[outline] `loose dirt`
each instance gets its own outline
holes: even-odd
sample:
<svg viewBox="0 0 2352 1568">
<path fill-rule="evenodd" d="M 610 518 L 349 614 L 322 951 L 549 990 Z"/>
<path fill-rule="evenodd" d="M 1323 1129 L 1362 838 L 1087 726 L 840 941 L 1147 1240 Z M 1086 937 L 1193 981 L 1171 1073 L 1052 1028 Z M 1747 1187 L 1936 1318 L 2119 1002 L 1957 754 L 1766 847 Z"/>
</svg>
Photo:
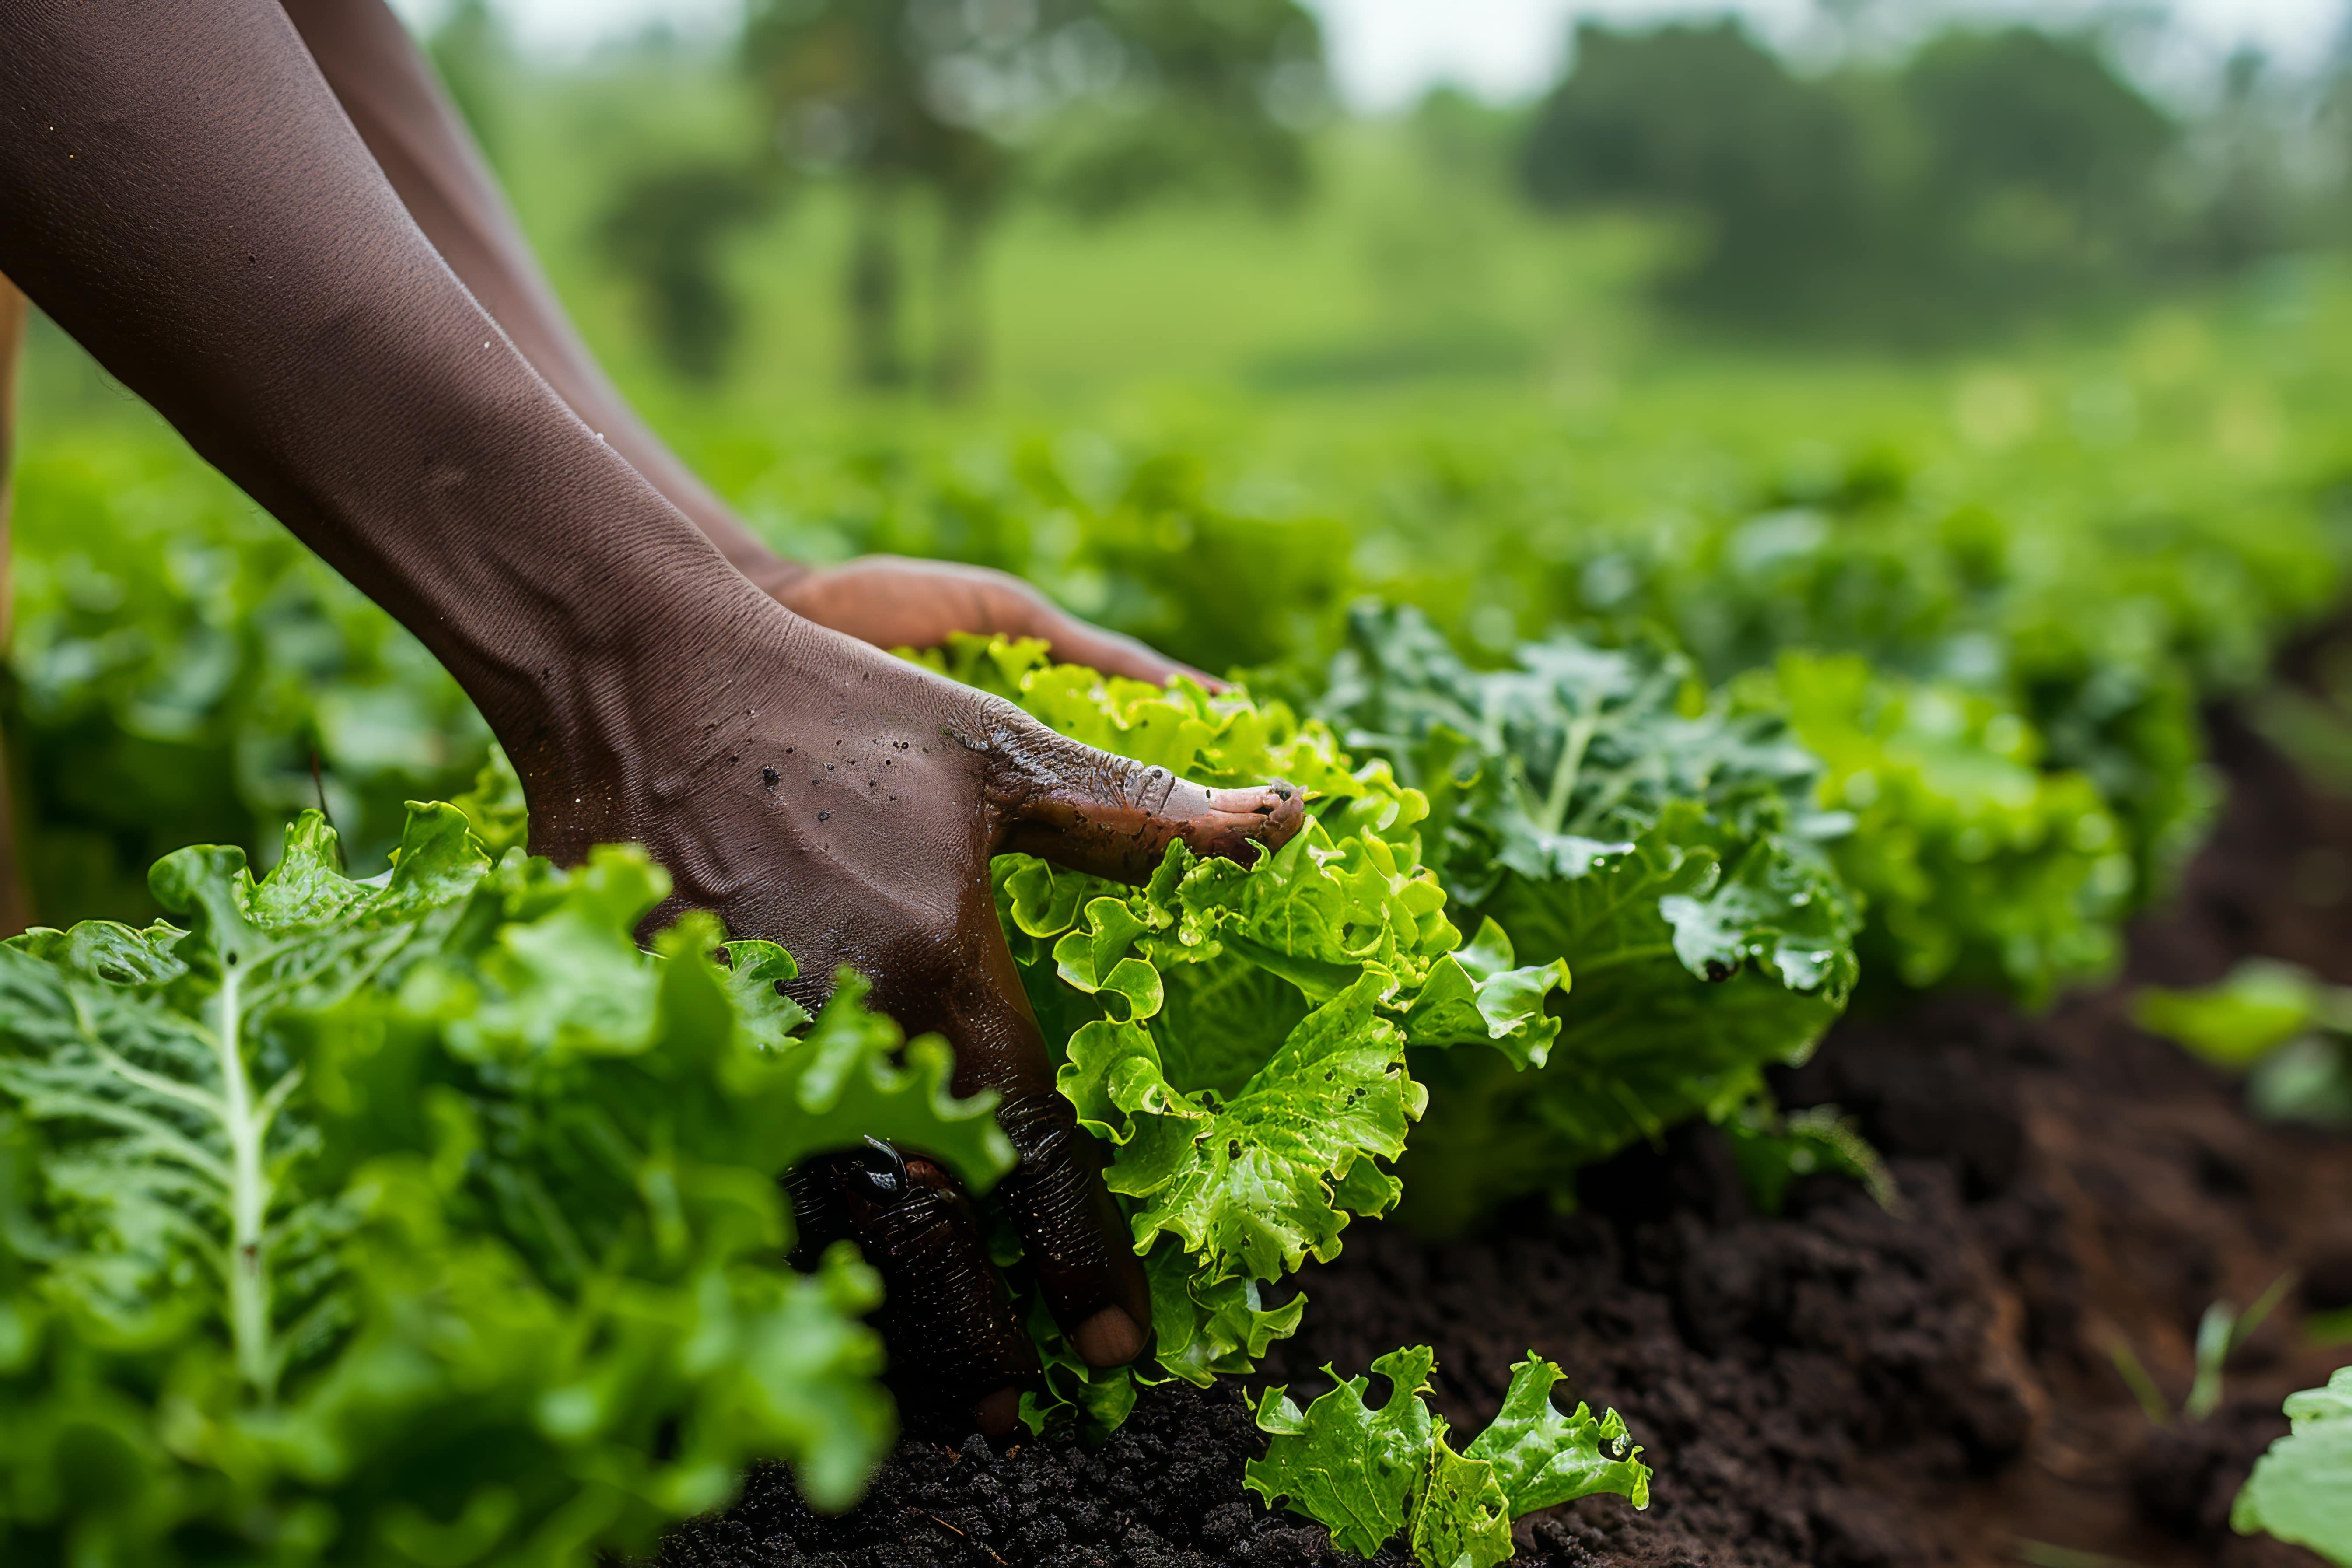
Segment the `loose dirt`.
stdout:
<svg viewBox="0 0 2352 1568">
<path fill-rule="evenodd" d="M 2129 1026 L 2121 986 L 2072 999 L 2040 1018 L 1991 1000 L 1948 999 L 1842 1023 L 1812 1062 L 1778 1084 L 1787 1105 L 1833 1103 L 1857 1119 L 1901 1184 L 1899 1214 L 1831 1177 L 1801 1182 L 1779 1217 L 1753 1212 L 1718 1134 L 1699 1127 L 1586 1173 L 1579 1214 L 1515 1213 L 1475 1237 L 1433 1244 L 1378 1225 L 1351 1227 L 1341 1260 L 1307 1272 L 1306 1328 L 1267 1370 L 1307 1395 L 1399 1344 L 1431 1342 L 1441 1359 L 1433 1401 L 1460 1431 L 1475 1431 L 1496 1407 L 1511 1365 L 1531 1347 L 1569 1369 L 1576 1397 L 1620 1408 L 1658 1472 L 1647 1513 L 1600 1498 L 1520 1524 L 1521 1561 L 1540 1566 L 2042 1563 L 2047 1568 L 2316 1563 L 2307 1553 L 2227 1531 L 2228 1503 L 2256 1454 L 2286 1427 L 2278 1403 L 2352 1355 L 2310 1342 L 2303 1319 L 2352 1304 L 2352 1141 L 2252 1121 L 2230 1081 Z M 803 1509 L 781 1468 L 757 1469 L 734 1509 L 677 1531 L 661 1558 L 671 1568 L 1310 1568 L 1343 1563 L 1317 1527 L 1261 1507 L 1240 1485 L 1243 1463 L 1261 1449 L 1241 1390 L 1152 1390 L 1108 1446 L 906 1443 L 854 1514 L 824 1520 Z M 2135 928 L 2125 983 L 2202 984 L 2247 953 L 2285 958 L 2352 983 L 2352 807 L 2315 793 L 2231 711 L 2213 712 L 2209 731 L 2229 801 L 2175 901 Z M 2230 1364 L 2221 1406 L 2204 1422 L 2153 1424 L 2116 1370 L 2116 1346 L 2128 1346 L 2176 1408 L 2189 1384 L 2199 1316 L 2218 1298 L 2245 1304 L 2290 1268 L 2302 1283 Z"/>
</svg>

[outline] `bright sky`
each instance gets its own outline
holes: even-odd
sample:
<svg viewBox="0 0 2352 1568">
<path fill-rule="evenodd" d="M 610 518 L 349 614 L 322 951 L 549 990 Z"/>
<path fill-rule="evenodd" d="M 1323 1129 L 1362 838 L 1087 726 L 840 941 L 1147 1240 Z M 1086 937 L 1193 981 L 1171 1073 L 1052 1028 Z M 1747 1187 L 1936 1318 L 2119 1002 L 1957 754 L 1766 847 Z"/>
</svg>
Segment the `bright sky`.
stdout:
<svg viewBox="0 0 2352 1568">
<path fill-rule="evenodd" d="M 1812 0 L 1308 0 L 1323 15 L 1339 87 L 1349 103 L 1379 110 L 1409 101 L 1433 81 L 1451 79 L 1499 98 L 1530 94 L 1550 79 L 1575 17 L 1630 19 L 1737 9 L 1772 37 L 1792 37 L 1814 13 Z M 740 0 L 494 0 L 530 48 L 571 54 L 665 19 L 684 32 L 718 31 L 737 16 Z M 2188 33 L 2218 54 L 2242 43 L 2255 43 L 2290 68 L 2316 60 L 2335 39 L 2352 0 L 2174 0 L 2172 8 Z M 1965 6 L 1947 2 L 1937 9 L 2088 12 L 2094 0 L 2018 0 Z M 403 15 L 427 21 L 441 10 L 444 0 L 393 0 Z"/>
<path fill-rule="evenodd" d="M 1733 0 L 1733 4 L 1694 4 L 1687 0 L 1309 0 L 1324 16 L 1336 74 L 1349 102 L 1380 109 L 1410 100 L 1433 81 L 1449 78 L 1496 97 L 1516 97 L 1534 92 L 1555 77 L 1563 44 L 1576 18 L 1640 19 L 1675 14 L 1741 12 L 1767 36 L 1786 39 L 1801 32 L 1817 12 L 1811 0 Z M 2284 63 L 2299 65 L 2320 57 L 2332 42 L 2347 11 L 2347 0 L 2175 0 L 2172 9 L 2186 31 L 2221 54 L 2243 42 L 2255 43 Z M 1940 10 L 2088 13 L 2092 6 L 2078 0 L 2011 0 L 2011 5 L 1941 5 Z"/>
</svg>

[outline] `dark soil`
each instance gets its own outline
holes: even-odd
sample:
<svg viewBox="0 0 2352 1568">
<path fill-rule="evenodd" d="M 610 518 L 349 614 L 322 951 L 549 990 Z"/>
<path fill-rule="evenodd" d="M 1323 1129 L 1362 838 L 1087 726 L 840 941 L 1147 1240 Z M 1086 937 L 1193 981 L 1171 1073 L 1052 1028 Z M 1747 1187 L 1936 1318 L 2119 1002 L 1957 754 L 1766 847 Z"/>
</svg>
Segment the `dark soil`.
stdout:
<svg viewBox="0 0 2352 1568">
<path fill-rule="evenodd" d="M 1943 1563 L 2314 1564 L 2307 1553 L 2227 1531 L 2228 1503 L 2253 1458 L 2285 1426 L 2278 1403 L 2352 1353 L 2313 1347 L 2298 1320 L 2352 1303 L 2352 1141 L 2252 1121 L 2229 1082 L 2127 1024 L 2121 988 L 2074 999 L 2037 1019 L 1994 1001 L 1938 1000 L 1890 1017 L 1851 1018 L 1780 1089 L 1790 1106 L 1833 1102 L 1857 1118 L 1900 1182 L 1899 1215 L 1830 1177 L 1801 1183 L 1780 1217 L 1752 1212 L 1717 1133 L 1694 1128 L 1587 1173 L 1579 1215 L 1517 1214 L 1485 1237 L 1436 1244 L 1360 1224 L 1338 1264 L 1308 1272 L 1306 1328 L 1267 1371 L 1312 1393 L 1326 1362 L 1350 1374 L 1401 1343 L 1431 1342 L 1441 1359 L 1433 1401 L 1459 1429 L 1482 1426 L 1529 1347 L 1568 1368 L 1578 1397 L 1620 1409 L 1658 1470 L 1649 1511 L 1601 1498 L 1520 1524 L 1521 1561 L 1538 1564 L 1879 1565 Z M 1108 1447 L 906 1444 L 856 1513 L 826 1521 L 806 1511 L 781 1469 L 756 1470 L 735 1509 L 677 1531 L 662 1557 L 667 1568 L 1303 1568 L 1337 1562 L 1319 1529 L 1263 1508 L 1239 1485 L 1243 1462 L 1260 1449 L 1240 1390 L 1150 1392 Z M 2173 906 L 2135 930 L 2127 981 L 2206 982 L 2250 952 L 2285 958 L 2352 983 L 2352 807 L 2311 793 L 2251 731 L 2224 710 L 2210 725 L 2230 803 Z M 2154 1426 L 2117 1374 L 2112 1347 L 2127 1344 L 2176 1405 L 2189 1385 L 2196 1322 L 2216 1298 L 2246 1303 L 2290 1267 L 2304 1283 L 2230 1365 L 2224 1405 L 2203 1423 Z"/>
</svg>

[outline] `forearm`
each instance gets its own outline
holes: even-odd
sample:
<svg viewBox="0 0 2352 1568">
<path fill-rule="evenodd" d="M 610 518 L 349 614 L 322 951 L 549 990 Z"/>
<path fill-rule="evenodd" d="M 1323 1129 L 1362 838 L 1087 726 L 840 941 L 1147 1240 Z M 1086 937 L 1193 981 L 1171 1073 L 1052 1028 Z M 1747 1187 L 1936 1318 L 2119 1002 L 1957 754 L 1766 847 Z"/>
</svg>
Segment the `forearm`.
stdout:
<svg viewBox="0 0 2352 1568">
<path fill-rule="evenodd" d="M 121 0 L 0 0 L 0 268 L 209 459 L 412 629 L 446 662 L 543 789 L 592 773 L 577 755 L 632 721 L 631 651 L 752 614 L 759 595 L 618 456 L 598 442 L 506 341 L 419 232 L 354 135 L 281 12 L 268 0 L 183 0 L 163 11 Z"/>
<path fill-rule="evenodd" d="M 364 143 L 419 226 L 480 304 L 565 402 L 656 489 L 699 528 L 734 565 L 765 588 L 780 586 L 802 570 L 769 551 L 634 412 L 587 350 L 540 268 L 483 159 L 420 51 L 382 0 L 283 0 L 284 7 Z"/>
</svg>

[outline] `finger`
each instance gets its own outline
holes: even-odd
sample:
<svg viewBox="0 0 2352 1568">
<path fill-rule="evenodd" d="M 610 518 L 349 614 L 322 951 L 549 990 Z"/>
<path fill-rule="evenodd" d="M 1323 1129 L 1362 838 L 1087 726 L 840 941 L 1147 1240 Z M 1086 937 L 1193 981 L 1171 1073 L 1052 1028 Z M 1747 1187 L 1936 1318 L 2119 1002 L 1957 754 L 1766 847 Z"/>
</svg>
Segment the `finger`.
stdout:
<svg viewBox="0 0 2352 1568">
<path fill-rule="evenodd" d="M 815 1253 L 837 1238 L 851 1238 L 882 1278 L 885 1296 L 876 1321 L 891 1352 L 890 1382 L 910 1420 L 1003 1435 L 1017 1415 L 1019 1390 L 1040 1374 L 1036 1354 L 989 1258 L 976 1215 L 952 1177 L 934 1162 L 869 1138 L 866 1148 L 807 1163 L 789 1182 L 805 1253 Z"/>
<path fill-rule="evenodd" d="M 1225 682 L 1188 663 L 1170 658 L 1139 639 L 1096 626 L 1045 605 L 1037 624 L 1026 633 L 1046 640 L 1050 655 L 1055 661 L 1089 667 L 1106 674 L 1164 685 L 1180 675 L 1215 693 L 1231 689 Z"/>
<path fill-rule="evenodd" d="M 1080 1358 L 1099 1368 L 1122 1364 L 1140 1352 L 1151 1325 L 1150 1289 L 1125 1216 L 1104 1184 L 1101 1147 L 1077 1126 L 1074 1109 L 1055 1087 L 1053 1066 L 990 901 L 985 927 L 961 953 L 954 978 L 911 1001 L 928 1026 L 940 1027 L 953 1042 L 957 1058 L 956 1093 L 991 1087 L 1001 1095 L 997 1116 L 1016 1153 L 1015 1166 L 992 1189 L 991 1197 L 1019 1237 L 1045 1305 Z"/>
<path fill-rule="evenodd" d="M 939 646 L 953 632 L 1040 638 L 1055 659 L 1160 686 L 1181 674 L 1216 692 L 1229 689 L 1226 683 L 1189 664 L 1171 658 L 1138 639 L 1097 626 L 1065 612 L 1033 586 L 1004 572 L 958 563 L 873 554 L 814 572 L 800 572 L 768 587 L 773 597 L 812 620 L 882 647 Z"/>
<path fill-rule="evenodd" d="M 1249 863 L 1287 843 L 1305 822 L 1305 797 L 1295 786 L 1281 782 L 1239 789 L 1213 789 L 1182 780 L 1163 767 L 1148 766 L 1088 747 L 1034 724 L 1007 725 L 990 750 L 992 795 L 1004 823 L 1002 847 L 1118 880 L 1141 881 L 1159 865 L 1170 842 L 1181 839 L 1197 854 Z"/>
<path fill-rule="evenodd" d="M 994 1197 L 1020 1237 L 1047 1308 L 1080 1358 L 1097 1368 L 1125 1364 L 1141 1352 L 1151 1324 L 1149 1284 L 1131 1244 L 1128 1223 L 1103 1182 L 1100 1146 L 1076 1125 L 1073 1110 L 1056 1092 L 1009 1096 L 998 1108 L 999 1120 L 1017 1152 L 1017 1165 L 994 1189 Z"/>
<path fill-rule="evenodd" d="M 1137 638 L 1097 626 L 1063 610 L 1036 587 L 1013 575 L 995 570 L 931 563 L 930 571 L 952 573 L 965 592 L 948 597 L 961 600 L 955 629 L 983 635 L 1036 637 L 1047 643 L 1049 656 L 1057 661 L 1088 667 L 1108 674 L 1163 685 L 1181 674 L 1215 692 L 1228 689 L 1225 684 L 1192 665 L 1172 659 Z"/>
</svg>

